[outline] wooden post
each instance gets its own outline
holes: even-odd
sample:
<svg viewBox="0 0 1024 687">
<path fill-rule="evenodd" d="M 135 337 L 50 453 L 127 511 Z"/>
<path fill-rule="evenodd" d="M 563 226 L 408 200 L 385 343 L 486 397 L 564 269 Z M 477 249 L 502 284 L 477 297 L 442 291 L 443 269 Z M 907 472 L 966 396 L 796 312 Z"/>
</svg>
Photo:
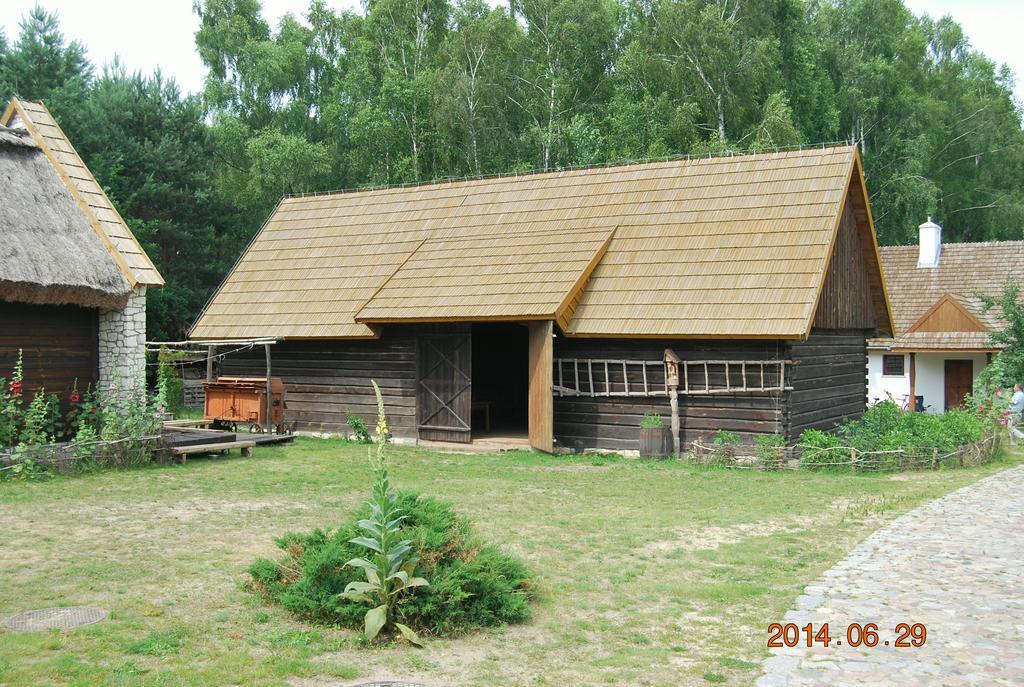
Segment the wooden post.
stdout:
<svg viewBox="0 0 1024 687">
<path fill-rule="evenodd" d="M 264 344 L 266 364 L 266 411 L 267 415 L 266 422 L 266 433 L 272 433 L 273 427 L 273 401 L 271 377 L 271 361 L 270 344 Z"/>
<path fill-rule="evenodd" d="M 932 468 L 937 470 L 938 464 L 938 449 L 933 447 L 932 458 Z"/>
<path fill-rule="evenodd" d="M 909 397 L 908 410 L 911 412 L 916 412 L 916 353 L 912 351 L 909 355 L 909 363 L 910 367 L 909 374 Z"/>
<path fill-rule="evenodd" d="M 679 365 L 681 361 L 671 349 L 666 349 L 664 356 L 666 367 L 666 384 L 669 396 L 671 412 L 671 428 L 673 444 L 673 453 L 677 458 L 681 455 L 680 436 L 680 423 L 678 403 Z"/>
<path fill-rule="evenodd" d="M 208 352 L 206 372 L 206 381 L 213 381 L 214 358 L 216 351 L 216 346 L 208 346 Z"/>
<path fill-rule="evenodd" d="M 851 472 L 856 473 L 857 469 L 857 452 L 855 448 L 851 448 Z"/>
</svg>

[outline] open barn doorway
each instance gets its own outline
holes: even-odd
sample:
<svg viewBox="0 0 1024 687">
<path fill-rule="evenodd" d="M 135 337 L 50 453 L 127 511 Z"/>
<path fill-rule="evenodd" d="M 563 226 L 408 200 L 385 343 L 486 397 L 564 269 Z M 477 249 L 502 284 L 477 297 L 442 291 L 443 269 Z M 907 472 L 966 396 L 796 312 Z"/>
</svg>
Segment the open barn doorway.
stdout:
<svg viewBox="0 0 1024 687">
<path fill-rule="evenodd" d="M 485 440 L 526 439 L 528 430 L 529 384 L 529 329 L 521 323 L 473 323 L 472 328 L 472 435 L 474 440 L 481 439 Z"/>
</svg>

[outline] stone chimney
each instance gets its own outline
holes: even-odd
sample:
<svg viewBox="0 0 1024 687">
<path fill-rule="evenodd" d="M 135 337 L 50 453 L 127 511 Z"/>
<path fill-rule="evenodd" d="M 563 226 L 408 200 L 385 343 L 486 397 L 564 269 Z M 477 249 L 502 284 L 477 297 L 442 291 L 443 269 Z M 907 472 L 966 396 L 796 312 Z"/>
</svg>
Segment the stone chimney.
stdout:
<svg viewBox="0 0 1024 687">
<path fill-rule="evenodd" d="M 919 226 L 919 253 L 918 268 L 927 268 L 938 267 L 942 248 L 942 240 L 941 236 L 942 230 L 941 226 L 937 224 L 929 217 L 927 221 Z"/>
</svg>

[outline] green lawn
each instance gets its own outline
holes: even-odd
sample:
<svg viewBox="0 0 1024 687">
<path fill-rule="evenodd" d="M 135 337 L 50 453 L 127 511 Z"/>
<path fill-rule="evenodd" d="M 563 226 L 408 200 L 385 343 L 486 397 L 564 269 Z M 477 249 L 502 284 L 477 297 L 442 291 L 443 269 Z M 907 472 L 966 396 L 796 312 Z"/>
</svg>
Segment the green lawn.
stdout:
<svg viewBox="0 0 1024 687">
<path fill-rule="evenodd" d="M 0 633 L 0 685 L 343 685 L 389 678 L 435 685 L 653 685 L 750 684 L 757 678 L 769 623 L 780 619 L 802 588 L 879 525 L 914 506 L 1019 461 L 1017 457 L 981 468 L 893 475 L 779 474 L 691 467 L 675 462 L 644 462 L 602 457 L 554 457 L 528 454 L 444 455 L 406 447 L 394 448 L 392 475 L 396 486 L 442 497 L 473 518 L 480 533 L 526 559 L 536 573 L 541 596 L 531 623 L 451 640 L 431 639 L 423 651 L 406 646 L 366 647 L 354 631 L 304 625 L 244 590 L 245 568 L 255 557 L 276 555 L 273 539 L 282 533 L 338 523 L 364 498 L 370 480 L 365 447 L 302 438 L 292 446 L 258 448 L 253 458 L 191 459 L 187 465 L 59 478 L 48 482 L 0 484 L 0 615 L 56 605 L 97 605 L 111 610 L 110 620 L 68 633 Z"/>
</svg>

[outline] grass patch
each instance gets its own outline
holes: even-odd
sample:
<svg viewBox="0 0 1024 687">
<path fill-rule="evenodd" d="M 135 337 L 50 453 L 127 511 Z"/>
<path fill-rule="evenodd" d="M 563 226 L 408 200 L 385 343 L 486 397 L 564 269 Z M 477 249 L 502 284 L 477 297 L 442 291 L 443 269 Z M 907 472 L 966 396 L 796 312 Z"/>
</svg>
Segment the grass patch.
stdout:
<svg viewBox="0 0 1024 687">
<path fill-rule="evenodd" d="M 97 605 L 112 611 L 108 621 L 54 637 L 47 633 L 0 633 L 0 682 L 14 686 L 46 684 L 179 685 L 234 684 L 277 686 L 391 679 L 443 685 L 705 685 L 719 677 L 733 686 L 753 683 L 764 655 L 767 625 L 782 618 L 802 589 L 872 531 L 909 509 L 1020 461 L 1015 457 L 977 468 L 899 474 L 769 473 L 688 466 L 674 461 L 643 462 L 607 456 L 552 457 L 537 454 L 449 455 L 395 446 L 390 473 L 395 486 L 442 498 L 471 520 L 478 535 L 523 559 L 536 574 L 537 598 L 531 622 L 446 640 L 432 639 L 422 652 L 402 645 L 368 647 L 355 630 L 306 624 L 280 608 L 265 605 L 243 586 L 253 559 L 279 555 L 273 540 L 279 533 L 342 525 L 362 503 L 370 477 L 364 446 L 300 438 L 292 446 L 260 447 L 252 458 L 195 459 L 185 464 L 0 485 L 0 520 L 19 524 L 6 532 L 0 563 L 0 607 L 11 613 L 57 605 Z"/>
<path fill-rule="evenodd" d="M 168 632 L 153 632 L 141 640 L 129 643 L 125 648 L 125 653 L 154 656 L 161 658 L 178 653 L 181 646 L 182 633 L 178 630 Z"/>
</svg>

